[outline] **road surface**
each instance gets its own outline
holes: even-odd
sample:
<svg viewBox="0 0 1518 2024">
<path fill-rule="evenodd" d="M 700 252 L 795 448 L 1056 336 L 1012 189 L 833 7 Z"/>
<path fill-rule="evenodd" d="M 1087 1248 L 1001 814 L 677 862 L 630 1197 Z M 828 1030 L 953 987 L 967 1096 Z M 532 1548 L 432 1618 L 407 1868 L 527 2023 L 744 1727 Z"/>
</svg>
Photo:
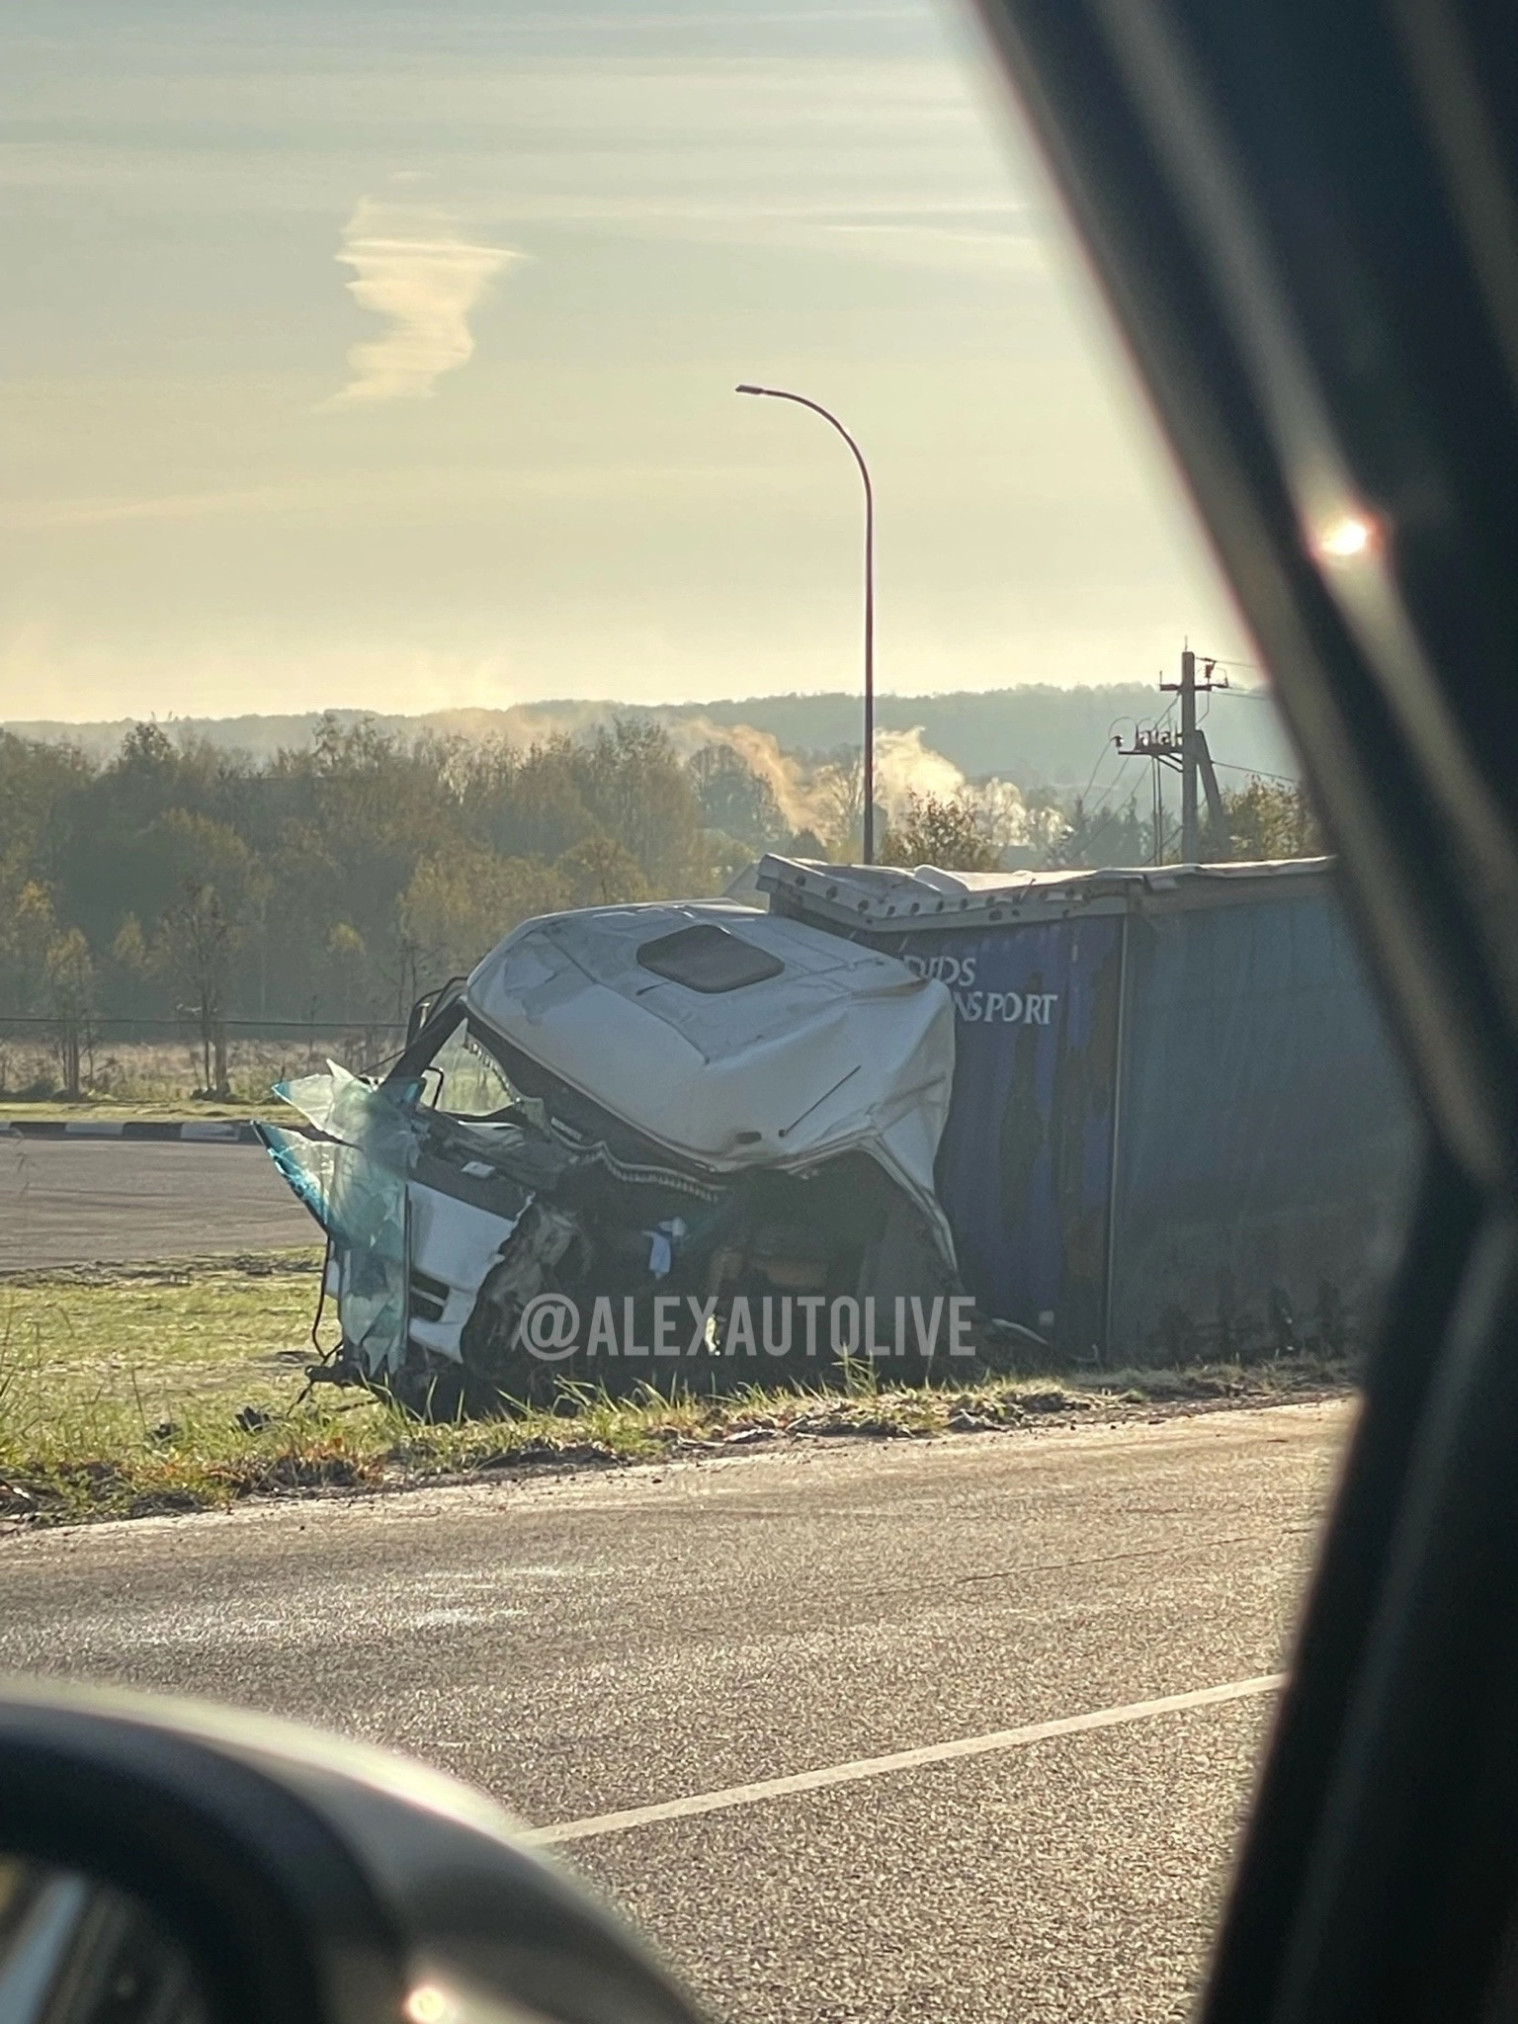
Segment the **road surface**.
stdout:
<svg viewBox="0 0 1518 2024">
<path fill-rule="evenodd" d="M 1143 2024 L 1185 2016 L 1263 1728 L 1318 1516 L 1349 1419 L 1348 1407 L 1315 1405 L 1110 1428 L 789 1451 L 620 1472 L 0 1539 L 0 1663 L 220 1696 L 396 1744 L 486 1785 L 529 1822 L 557 1831 L 562 1854 L 655 1936 L 719 2016 L 749 2024 L 1000 2024 L 1006 2019 Z M 1112 1711 L 1111 1725 L 984 1745 L 988 1734 Z M 1242 1683 L 1240 1697 L 1157 1714 L 1144 1703 Z M 838 1783 L 777 1794 L 772 1781 L 839 1766 Z M 915 1752 L 880 1775 L 860 1775 L 860 1759 Z M 939 1746 L 976 1739 L 978 1753 L 942 1761 Z"/>
<path fill-rule="evenodd" d="M 197 1143 L 25 1139 L 0 1135 L 0 1272 L 48 1266 L 249 1252 L 319 1241 L 318 1229 L 282 1182 L 263 1147 Z"/>
</svg>

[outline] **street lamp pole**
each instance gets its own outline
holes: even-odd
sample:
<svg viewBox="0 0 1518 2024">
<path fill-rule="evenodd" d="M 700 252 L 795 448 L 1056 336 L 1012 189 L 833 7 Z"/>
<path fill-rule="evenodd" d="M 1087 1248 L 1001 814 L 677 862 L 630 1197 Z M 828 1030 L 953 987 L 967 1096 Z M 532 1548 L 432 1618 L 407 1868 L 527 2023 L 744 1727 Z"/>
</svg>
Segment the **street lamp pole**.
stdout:
<svg viewBox="0 0 1518 2024">
<path fill-rule="evenodd" d="M 874 863 L 874 677 L 873 654 L 874 622 L 873 499 L 871 481 L 866 461 L 855 439 L 839 419 L 819 403 L 797 393 L 744 383 L 735 389 L 740 394 L 774 398 L 799 404 L 820 416 L 842 437 L 854 457 L 863 483 L 865 503 L 864 608 L 864 732 L 863 755 L 863 862 L 867 865 Z"/>
</svg>

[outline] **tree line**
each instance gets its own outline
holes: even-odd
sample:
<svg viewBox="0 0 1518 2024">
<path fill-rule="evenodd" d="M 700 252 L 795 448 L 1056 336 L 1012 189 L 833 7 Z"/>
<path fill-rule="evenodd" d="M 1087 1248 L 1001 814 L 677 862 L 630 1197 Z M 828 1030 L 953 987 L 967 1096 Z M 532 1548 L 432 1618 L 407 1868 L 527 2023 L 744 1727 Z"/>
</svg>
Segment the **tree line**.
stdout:
<svg viewBox="0 0 1518 2024">
<path fill-rule="evenodd" d="M 1152 817 L 1141 816 L 1135 795 L 1119 806 L 1103 803 L 1091 808 L 1079 793 L 1062 804 L 1057 799 L 1041 811 L 1052 815 L 1041 851 L 1018 853 L 1018 862 L 1052 870 L 1159 864 L 1178 859 L 1178 824 L 1167 820 L 1158 832 Z M 879 857 L 883 863 L 905 866 L 930 865 L 953 870 L 990 871 L 1009 866 L 1009 853 L 986 809 L 972 797 L 908 793 L 904 810 L 887 829 Z M 1256 775 L 1240 788 L 1221 792 L 1227 838 L 1208 833 L 1203 853 L 1208 861 L 1257 861 L 1315 856 L 1325 849 L 1319 824 L 1301 785 Z M 1040 813 L 1037 795 L 1026 804 L 1032 813 Z"/>
<path fill-rule="evenodd" d="M 104 763 L 70 746 L 0 733 L 0 1020 L 41 1022 L 52 1036 L 62 1088 L 78 1094 L 92 1022 L 183 1019 L 198 1036 L 207 1093 L 226 1089 L 228 1020 L 293 1020 L 347 1027 L 401 1020 L 420 990 L 467 969 L 510 928 L 534 914 L 587 905 L 719 893 L 764 848 L 845 859 L 858 853 L 859 755 L 839 752 L 811 766 L 808 827 L 790 825 L 769 782 L 723 744 L 683 759 L 664 728 L 645 719 L 618 721 L 582 739 L 554 738 L 526 749 L 396 733 L 326 718 L 310 746 L 259 761 L 202 743 L 175 743 L 155 724 L 138 724 Z M 1005 853 L 985 802 L 913 796 L 885 837 L 886 860 L 983 869 Z M 1055 862 L 1126 861 L 1105 848 L 1144 840 L 1108 834 L 1077 805 L 1050 820 L 1045 855 Z"/>
</svg>

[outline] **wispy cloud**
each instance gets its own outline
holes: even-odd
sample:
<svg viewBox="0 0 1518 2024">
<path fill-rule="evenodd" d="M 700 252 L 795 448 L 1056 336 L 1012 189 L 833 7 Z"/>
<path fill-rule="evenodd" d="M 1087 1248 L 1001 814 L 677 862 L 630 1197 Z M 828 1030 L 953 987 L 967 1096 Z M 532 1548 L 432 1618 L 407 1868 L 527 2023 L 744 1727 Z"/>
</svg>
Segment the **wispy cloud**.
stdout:
<svg viewBox="0 0 1518 2024">
<path fill-rule="evenodd" d="M 519 255 L 508 249 L 471 242 L 460 236 L 456 220 L 441 211 L 398 205 L 381 205 L 363 199 L 346 226 L 337 260 L 354 271 L 347 288 L 361 307 L 389 320 L 390 328 L 380 337 L 355 345 L 347 355 L 352 379 L 333 399 L 333 406 L 429 396 L 441 374 L 461 368 L 472 356 L 476 345 L 469 320 L 496 276 Z"/>
</svg>

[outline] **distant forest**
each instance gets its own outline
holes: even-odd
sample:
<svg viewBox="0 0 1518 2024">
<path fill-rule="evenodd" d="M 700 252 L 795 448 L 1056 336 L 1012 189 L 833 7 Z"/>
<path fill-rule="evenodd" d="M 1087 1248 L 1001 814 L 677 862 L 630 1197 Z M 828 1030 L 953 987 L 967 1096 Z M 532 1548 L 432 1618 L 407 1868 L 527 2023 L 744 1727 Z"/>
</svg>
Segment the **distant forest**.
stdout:
<svg viewBox="0 0 1518 2024">
<path fill-rule="evenodd" d="M 420 990 L 467 969 L 512 926 L 537 913 L 592 904 L 720 893 L 766 848 L 845 860 L 858 854 L 861 811 L 858 749 L 785 762 L 771 781 L 733 746 L 716 740 L 682 756 L 666 727 L 642 715 L 524 746 L 431 734 L 405 736 L 374 721 L 326 717 L 308 742 L 260 758 L 137 723 L 104 759 L 71 744 L 0 733 L 0 1027 L 45 1029 L 56 1051 L 59 1087 L 76 1094 L 100 1020 L 180 1020 L 199 1037 L 207 1092 L 227 1087 L 227 1022 L 288 1020 L 350 1027 L 402 1019 Z M 906 791 L 880 823 L 886 860 L 964 868 L 1148 861 L 1155 842 L 1134 801 L 1088 808 L 1083 797 L 1020 793 L 1004 781 L 950 795 Z M 1295 788 L 1257 779 L 1229 798 L 1228 855 L 1294 855 L 1315 847 L 1311 821 Z"/>
<path fill-rule="evenodd" d="M 1094 760 L 1114 732 L 1154 718 L 1168 699 L 1152 685 L 1127 683 L 1079 688 L 1027 685 L 996 691 L 914 696 L 884 694 L 877 699 L 877 723 L 883 732 L 921 731 L 923 743 L 972 778 L 996 776 L 1026 792 L 1043 788 L 1073 792 L 1089 777 Z M 859 697 L 839 692 L 633 708 L 604 701 L 552 701 L 494 709 L 456 709 L 411 716 L 372 716 L 366 721 L 405 740 L 428 734 L 525 745 L 559 734 L 581 737 L 618 720 L 659 724 L 687 751 L 702 742 L 705 729 L 746 727 L 773 738 L 781 751 L 823 753 L 859 743 Z M 1216 759 L 1246 773 L 1295 775 L 1294 760 L 1256 675 L 1243 671 L 1237 688 L 1212 695 L 1208 731 Z M 176 720 L 165 727 L 179 743 L 203 741 L 263 759 L 310 744 L 324 720 L 315 714 Z M 97 758 L 111 758 L 133 726 L 126 720 L 100 724 L 16 723 L 0 726 L 26 738 L 76 744 Z M 366 720 L 364 712 L 331 712 L 331 721 L 349 726 Z"/>
</svg>

